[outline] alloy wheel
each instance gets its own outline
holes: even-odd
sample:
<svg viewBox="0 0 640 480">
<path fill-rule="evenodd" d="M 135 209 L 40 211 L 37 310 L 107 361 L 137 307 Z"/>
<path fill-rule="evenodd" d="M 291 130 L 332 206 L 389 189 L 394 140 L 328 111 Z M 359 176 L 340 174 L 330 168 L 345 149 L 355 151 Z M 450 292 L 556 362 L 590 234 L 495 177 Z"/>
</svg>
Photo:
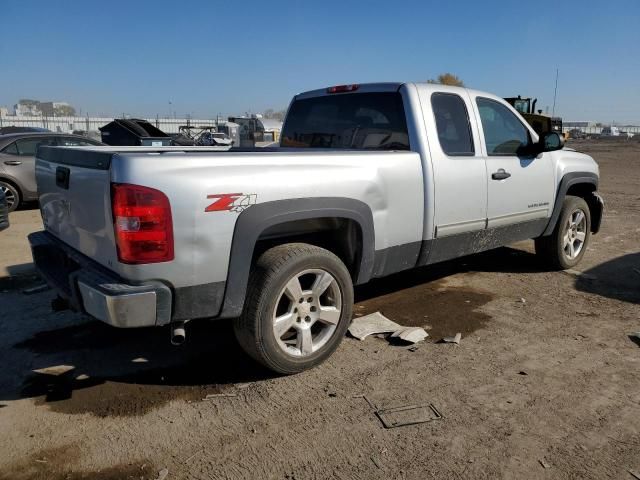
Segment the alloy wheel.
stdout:
<svg viewBox="0 0 640 480">
<path fill-rule="evenodd" d="M 316 352 L 326 344 L 335 332 L 342 313 L 342 294 L 337 281 L 331 273 L 321 269 L 308 269 L 296 274 L 289 279 L 280 293 L 272 315 L 273 323 L 273 331 L 279 346 L 285 353 L 297 357 L 303 357 L 311 355 Z"/>
<path fill-rule="evenodd" d="M 572 260 L 579 256 L 583 248 L 587 233 L 586 231 L 587 225 L 585 213 L 580 208 L 571 213 L 567 220 L 565 227 L 565 232 L 563 238 L 563 250 L 567 258 Z"/>
<path fill-rule="evenodd" d="M 0 189 L 4 193 L 7 204 L 9 210 L 13 210 L 14 207 L 18 199 L 17 199 L 13 189 L 9 188 L 6 184 L 0 183 Z"/>
</svg>

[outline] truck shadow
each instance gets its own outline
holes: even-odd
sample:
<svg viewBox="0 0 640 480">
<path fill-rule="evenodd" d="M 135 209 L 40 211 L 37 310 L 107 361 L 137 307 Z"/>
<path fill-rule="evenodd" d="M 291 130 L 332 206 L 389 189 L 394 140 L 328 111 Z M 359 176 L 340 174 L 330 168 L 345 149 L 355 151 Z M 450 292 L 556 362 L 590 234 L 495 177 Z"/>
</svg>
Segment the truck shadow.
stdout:
<svg viewBox="0 0 640 480">
<path fill-rule="evenodd" d="M 605 297 L 632 303 L 640 304 L 640 253 L 634 253 L 625 255 L 612 259 L 583 272 L 577 279 L 575 285 L 576 289 L 581 291 L 599 295 Z"/>
<path fill-rule="evenodd" d="M 96 321 L 88 321 L 58 329 L 35 332 L 31 337 L 15 344 L 3 357 L 21 372 L 12 379 L 0 378 L 0 401 L 21 398 L 35 398 L 37 406 L 46 404 L 51 410 L 67 414 L 88 413 L 101 417 L 142 415 L 170 401 L 180 399 L 190 402 L 201 401 L 208 396 L 236 390 L 238 383 L 255 382 L 274 376 L 247 357 L 236 343 L 229 322 L 201 321 L 190 324 L 188 341 L 178 348 L 169 344 L 169 328 L 124 330 L 116 329 Z"/>
<path fill-rule="evenodd" d="M 377 279 L 356 289 L 356 301 L 363 301 L 400 290 L 410 288 L 428 282 L 433 282 L 457 273 L 478 272 L 525 273 L 532 273 L 548 271 L 548 267 L 541 263 L 536 255 L 517 248 L 503 247 L 493 250 L 411 270 L 398 273 L 381 279 Z"/>
<path fill-rule="evenodd" d="M 48 313 L 47 304 L 52 296 L 51 291 L 28 296 L 19 293 L 19 289 L 30 287 L 29 282 L 13 285 L 5 284 L 19 318 L 0 318 L 0 330 L 20 332 L 0 340 L 0 354 L 6 367 L 0 373 L 0 402 L 24 398 L 34 398 L 37 405 L 45 405 L 55 411 L 69 414 L 88 413 L 101 417 L 142 415 L 175 399 L 191 402 L 203 401 L 209 395 L 240 395 L 249 382 L 260 382 L 276 376 L 246 356 L 237 343 L 229 321 L 193 321 L 188 326 L 187 342 L 178 348 L 169 344 L 169 328 L 132 329 L 126 330 L 117 329 L 72 313 Z M 524 272 L 543 271 L 533 254 L 510 247 L 390 276 L 356 289 L 356 301 L 379 300 L 386 304 L 385 294 L 404 295 L 403 291 L 422 285 L 431 290 L 437 289 L 438 280 L 459 272 L 482 271 Z M 465 308 L 471 311 L 491 298 L 486 292 L 469 297 L 473 292 L 462 292 L 472 301 L 460 300 L 460 318 L 467 318 Z M 60 324 L 61 328 L 43 330 L 43 325 L 50 320 Z M 39 314 L 31 314 L 36 306 L 41 310 Z M 477 318 L 479 326 L 488 319 Z M 36 283 L 38 277 L 25 277 Z M 451 311 L 444 302 L 442 308 Z M 456 324 L 455 328 L 468 328 Z M 21 325 L 20 330 L 13 325 Z"/>
</svg>

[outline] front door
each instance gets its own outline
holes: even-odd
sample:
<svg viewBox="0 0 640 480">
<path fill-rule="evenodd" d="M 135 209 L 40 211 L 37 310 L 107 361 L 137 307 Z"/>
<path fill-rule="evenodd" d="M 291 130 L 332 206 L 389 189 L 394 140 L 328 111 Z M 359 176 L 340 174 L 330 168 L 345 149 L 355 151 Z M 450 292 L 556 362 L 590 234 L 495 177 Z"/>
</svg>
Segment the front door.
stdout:
<svg viewBox="0 0 640 480">
<path fill-rule="evenodd" d="M 523 154 L 532 140 L 532 131 L 505 105 L 496 100 L 474 95 L 474 107 L 482 129 L 484 157 L 486 162 L 488 187 L 487 218 L 487 225 L 489 229 L 507 226 L 516 226 L 521 229 L 522 224 L 533 226 L 541 225 L 542 230 L 551 214 L 554 193 L 554 176 L 553 165 L 548 155 L 542 154 L 535 156 Z M 524 237 L 531 235 L 531 229 L 523 229 Z"/>
</svg>

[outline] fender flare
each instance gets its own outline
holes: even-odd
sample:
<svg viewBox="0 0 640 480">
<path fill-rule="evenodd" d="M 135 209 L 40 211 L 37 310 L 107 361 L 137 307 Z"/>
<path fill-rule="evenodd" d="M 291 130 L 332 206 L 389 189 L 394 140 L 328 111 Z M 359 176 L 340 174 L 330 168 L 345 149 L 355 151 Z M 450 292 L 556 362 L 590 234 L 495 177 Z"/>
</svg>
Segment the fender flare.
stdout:
<svg viewBox="0 0 640 480">
<path fill-rule="evenodd" d="M 319 218 L 342 218 L 355 221 L 360 227 L 362 235 L 362 249 L 356 283 L 363 283 L 371 279 L 374 262 L 375 240 L 373 217 L 370 207 L 362 201 L 339 197 L 317 197 L 280 200 L 256 204 L 248 208 L 239 215 L 235 225 L 230 253 L 227 279 L 222 310 L 220 318 L 234 318 L 242 313 L 255 245 L 263 232 L 270 227 L 292 221 Z"/>
<path fill-rule="evenodd" d="M 598 177 L 595 173 L 589 172 L 572 172 L 565 174 L 560 182 L 555 200 L 553 211 L 548 224 L 542 236 L 547 236 L 552 234 L 558 220 L 566 194 L 570 187 L 577 184 L 581 184 L 585 183 L 594 185 L 596 191 L 597 190 L 598 184 Z"/>
</svg>

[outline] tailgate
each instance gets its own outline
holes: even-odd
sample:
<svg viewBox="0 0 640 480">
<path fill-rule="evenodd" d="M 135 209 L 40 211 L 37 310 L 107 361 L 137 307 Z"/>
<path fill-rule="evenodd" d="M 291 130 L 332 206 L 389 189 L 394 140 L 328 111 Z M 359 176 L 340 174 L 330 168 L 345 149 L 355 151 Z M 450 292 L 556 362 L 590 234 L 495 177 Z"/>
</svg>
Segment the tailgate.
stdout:
<svg viewBox="0 0 640 480">
<path fill-rule="evenodd" d="M 98 151 L 80 147 L 40 147 L 38 151 L 36 161 L 36 177 L 41 211 L 45 228 L 50 233 L 78 251 L 88 256 L 104 266 L 111 267 L 118 260 L 115 246 L 111 208 L 111 195 L 110 168 L 112 152 Z"/>
</svg>

